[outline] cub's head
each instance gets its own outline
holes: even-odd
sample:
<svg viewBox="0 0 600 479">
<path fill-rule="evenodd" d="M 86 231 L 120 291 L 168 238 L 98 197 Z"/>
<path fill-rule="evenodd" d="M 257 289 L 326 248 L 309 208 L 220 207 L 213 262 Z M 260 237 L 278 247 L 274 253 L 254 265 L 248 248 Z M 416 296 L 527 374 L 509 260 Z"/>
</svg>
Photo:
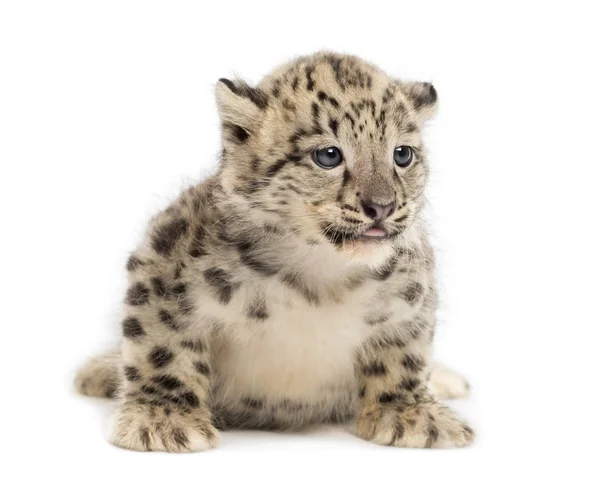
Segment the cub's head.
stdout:
<svg viewBox="0 0 600 479">
<path fill-rule="evenodd" d="M 422 124 L 434 113 L 437 97 L 434 87 L 427 83 L 407 83 L 391 78 L 379 69 L 355 57 L 329 53 L 320 53 L 300 58 L 276 70 L 254 88 L 239 80 L 220 79 L 215 89 L 223 134 L 223 160 L 221 176 L 225 190 L 253 221 L 286 227 L 310 243 L 329 242 L 336 251 L 367 261 L 375 254 L 389 253 L 411 225 L 421 207 L 428 169 L 421 137 Z"/>
</svg>

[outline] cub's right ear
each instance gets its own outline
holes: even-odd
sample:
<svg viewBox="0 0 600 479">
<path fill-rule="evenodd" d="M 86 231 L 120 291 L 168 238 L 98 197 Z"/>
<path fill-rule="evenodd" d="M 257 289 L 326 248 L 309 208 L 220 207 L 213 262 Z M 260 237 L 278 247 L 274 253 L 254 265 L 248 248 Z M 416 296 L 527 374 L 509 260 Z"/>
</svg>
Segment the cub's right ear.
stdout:
<svg viewBox="0 0 600 479">
<path fill-rule="evenodd" d="M 268 96 L 264 92 L 257 88 L 253 88 L 246 83 L 240 80 L 232 81 L 224 78 L 219 80 L 216 86 L 216 97 L 217 105 L 221 121 L 224 127 L 229 127 L 234 126 L 242 129 L 249 133 L 255 129 L 268 105 Z"/>
<path fill-rule="evenodd" d="M 433 117 L 437 109 L 438 95 L 436 90 L 431 83 L 423 82 L 409 82 L 402 84 L 402 88 L 415 111 L 420 121 L 423 122 Z"/>
</svg>

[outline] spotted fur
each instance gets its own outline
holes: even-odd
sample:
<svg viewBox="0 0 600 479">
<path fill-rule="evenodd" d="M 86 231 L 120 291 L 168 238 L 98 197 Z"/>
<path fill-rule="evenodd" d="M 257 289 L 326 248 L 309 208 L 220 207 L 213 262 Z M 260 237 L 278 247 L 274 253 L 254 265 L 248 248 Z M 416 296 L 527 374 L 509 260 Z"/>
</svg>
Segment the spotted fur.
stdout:
<svg viewBox="0 0 600 479">
<path fill-rule="evenodd" d="M 222 126 L 222 160 L 218 173 L 184 192 L 172 205 L 151 220 L 146 238 L 126 262 L 130 285 L 125 294 L 120 351 L 93 360 L 77 375 L 78 390 L 89 395 L 117 395 L 119 402 L 110 438 L 116 445 L 137 450 L 191 451 L 215 447 L 218 439 L 217 427 L 292 428 L 314 423 L 355 419 L 359 436 L 383 444 L 416 447 L 462 446 L 472 441 L 473 431 L 437 400 L 442 396 L 458 396 L 467 384 L 448 370 L 433 368 L 432 386 L 431 344 L 435 326 L 434 259 L 421 218 L 428 167 L 421 126 L 434 112 L 438 96 L 432 84 L 401 82 L 356 57 L 323 52 L 300 58 L 274 71 L 255 87 L 238 80 L 220 80 L 215 89 Z M 344 153 L 341 166 L 322 170 L 311 158 L 315 149 L 335 146 Z M 393 162 L 393 150 L 402 144 L 412 147 L 413 163 L 402 169 Z M 374 224 L 365 204 L 394 205 L 388 218 Z M 366 240 L 362 233 L 376 225 L 386 233 L 386 240 Z"/>
</svg>

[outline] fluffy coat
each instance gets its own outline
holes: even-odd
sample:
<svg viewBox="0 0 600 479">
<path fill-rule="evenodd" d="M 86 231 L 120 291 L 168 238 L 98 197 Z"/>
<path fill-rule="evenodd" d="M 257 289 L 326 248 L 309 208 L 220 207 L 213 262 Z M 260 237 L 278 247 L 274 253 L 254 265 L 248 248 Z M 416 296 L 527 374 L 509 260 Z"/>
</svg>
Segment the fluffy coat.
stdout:
<svg viewBox="0 0 600 479">
<path fill-rule="evenodd" d="M 128 260 L 129 287 L 125 295 L 121 345 L 117 350 L 90 361 L 79 373 L 75 383 L 83 394 L 117 397 L 119 403 L 111 433 L 113 444 L 136 450 L 194 451 L 217 446 L 219 429 L 230 427 L 295 428 L 310 423 L 355 420 L 357 435 L 377 443 L 413 447 L 464 446 L 473 440 L 473 430 L 437 399 L 466 395 L 467 383 L 454 373 L 431 364 L 431 345 L 435 328 L 436 293 L 433 255 L 421 217 L 428 167 L 421 131 L 424 122 L 434 113 L 438 95 L 431 84 L 401 82 L 356 57 L 321 52 L 281 66 L 254 88 L 239 80 L 219 80 L 215 90 L 222 126 L 223 157 L 218 174 L 189 189 L 151 221 L 145 239 Z M 343 154 L 343 163 L 333 168 L 321 168 L 314 160 L 314 151 L 335 145 Z M 402 145 L 412 148 L 412 162 L 405 168 L 394 163 L 394 149 Z M 390 205 L 390 216 L 374 222 L 371 205 Z M 365 231 L 375 226 L 386 235 L 380 239 L 366 238 Z"/>
</svg>

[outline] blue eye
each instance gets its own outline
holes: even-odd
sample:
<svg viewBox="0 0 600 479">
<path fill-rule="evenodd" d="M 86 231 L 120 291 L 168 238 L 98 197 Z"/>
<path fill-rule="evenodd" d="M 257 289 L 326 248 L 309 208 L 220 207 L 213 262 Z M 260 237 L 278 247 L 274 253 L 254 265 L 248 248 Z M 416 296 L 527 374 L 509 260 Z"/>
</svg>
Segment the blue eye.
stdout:
<svg viewBox="0 0 600 479">
<path fill-rule="evenodd" d="M 327 169 L 333 168 L 337 166 L 342 162 L 343 158 L 341 151 L 336 147 L 327 147 L 315 151 L 313 155 L 314 161 L 321 167 Z"/>
<path fill-rule="evenodd" d="M 411 164 L 413 157 L 413 152 L 411 147 L 407 146 L 398 146 L 394 151 L 394 160 L 397 165 L 404 168 L 409 166 Z"/>
</svg>

